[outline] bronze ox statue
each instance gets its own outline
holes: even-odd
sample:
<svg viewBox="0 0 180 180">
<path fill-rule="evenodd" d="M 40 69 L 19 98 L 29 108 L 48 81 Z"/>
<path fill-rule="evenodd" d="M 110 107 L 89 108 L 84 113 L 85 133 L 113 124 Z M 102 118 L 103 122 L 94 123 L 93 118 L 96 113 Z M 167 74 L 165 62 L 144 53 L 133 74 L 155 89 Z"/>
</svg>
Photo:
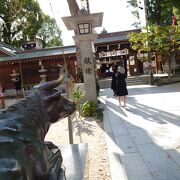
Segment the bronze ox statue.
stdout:
<svg viewBox="0 0 180 180">
<path fill-rule="evenodd" d="M 37 87 L 30 96 L 29 96 L 15 104 L 10 106 L 4 110 L 0 111 L 0 180 L 58 180 L 61 169 L 62 158 L 60 150 L 56 146 L 51 143 L 44 142 L 44 138 L 47 133 L 51 123 L 57 122 L 57 121 L 70 115 L 75 111 L 75 103 L 63 97 L 59 91 L 54 89 L 61 84 L 63 80 L 63 75 L 59 79 L 42 84 Z"/>
</svg>

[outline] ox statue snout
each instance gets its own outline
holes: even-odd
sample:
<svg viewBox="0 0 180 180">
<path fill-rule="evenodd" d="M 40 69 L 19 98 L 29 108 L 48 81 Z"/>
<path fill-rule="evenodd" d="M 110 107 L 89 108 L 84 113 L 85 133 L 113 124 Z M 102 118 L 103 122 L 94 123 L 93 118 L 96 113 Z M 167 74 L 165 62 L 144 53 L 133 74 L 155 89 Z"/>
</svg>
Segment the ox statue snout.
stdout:
<svg viewBox="0 0 180 180">
<path fill-rule="evenodd" d="M 41 84 L 37 89 L 37 91 L 40 97 L 41 98 L 45 108 L 47 110 L 50 120 L 51 123 L 55 122 L 68 116 L 75 112 L 76 106 L 75 102 L 65 98 L 65 97 L 61 95 L 61 91 L 58 91 L 56 88 L 63 82 L 64 76 L 62 75 L 59 79 Z"/>
</svg>

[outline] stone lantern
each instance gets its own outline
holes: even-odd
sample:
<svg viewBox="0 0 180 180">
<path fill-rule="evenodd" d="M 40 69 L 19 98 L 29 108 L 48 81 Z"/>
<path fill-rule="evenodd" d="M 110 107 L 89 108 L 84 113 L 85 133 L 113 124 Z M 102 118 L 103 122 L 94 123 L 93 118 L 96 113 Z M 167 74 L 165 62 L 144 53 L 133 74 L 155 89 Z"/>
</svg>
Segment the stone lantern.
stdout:
<svg viewBox="0 0 180 180">
<path fill-rule="evenodd" d="M 15 81 L 17 76 L 19 76 L 19 72 L 18 74 L 15 69 L 13 69 L 13 73 L 9 75 L 13 78 L 11 80 L 14 82 Z"/>
<path fill-rule="evenodd" d="M 42 64 L 41 60 L 39 63 L 39 64 L 41 68 L 42 69 L 38 70 L 40 72 L 40 76 L 42 80 L 40 81 L 42 82 L 46 82 L 46 79 L 47 75 L 45 74 L 47 71 Z"/>
<path fill-rule="evenodd" d="M 77 16 L 75 16 L 63 17 L 62 19 L 66 26 L 68 30 L 74 30 L 75 34 L 76 35 L 72 38 L 74 39 L 76 44 L 80 44 L 79 45 L 81 56 L 81 62 L 83 74 L 84 81 L 85 85 L 86 96 L 86 100 L 97 101 L 96 83 L 95 70 L 95 64 L 94 51 L 93 53 L 94 46 L 93 42 L 97 39 L 97 35 L 94 30 L 95 27 L 99 27 L 102 25 L 103 13 L 97 13 L 89 14 L 85 13 L 81 13 Z"/>
</svg>

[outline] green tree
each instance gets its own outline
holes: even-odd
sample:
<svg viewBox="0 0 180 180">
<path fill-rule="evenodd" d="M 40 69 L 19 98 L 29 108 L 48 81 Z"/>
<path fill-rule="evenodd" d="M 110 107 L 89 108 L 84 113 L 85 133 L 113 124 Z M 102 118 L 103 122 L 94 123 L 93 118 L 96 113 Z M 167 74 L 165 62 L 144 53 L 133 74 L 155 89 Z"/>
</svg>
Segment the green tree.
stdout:
<svg viewBox="0 0 180 180">
<path fill-rule="evenodd" d="M 146 2 L 147 16 L 147 20 L 149 25 L 169 25 L 172 23 L 172 19 L 173 7 L 177 0 L 139 0 L 127 0 L 127 3 L 134 9 L 132 12 L 133 15 L 139 19 L 139 11 L 143 10 L 145 8 L 140 4 L 142 4 L 141 1 L 142 1 Z"/>
<path fill-rule="evenodd" d="M 43 20 L 43 14 L 37 1 L 33 0 L 0 0 L 0 31 L 1 41 L 8 44 L 12 44 L 16 42 L 17 43 L 20 37 L 23 37 L 23 41 L 27 41 L 27 38 L 31 40 L 35 38 L 35 36 L 40 28 L 41 28 Z"/>
<path fill-rule="evenodd" d="M 170 25 L 172 22 L 172 10 L 173 12 L 172 2 L 169 0 L 147 0 L 147 20 L 149 25 L 159 25 L 163 26 L 166 25 Z"/>
<path fill-rule="evenodd" d="M 154 47 L 154 51 L 160 55 L 161 55 L 165 62 L 167 62 L 168 66 L 168 76 L 169 82 L 171 81 L 172 65 L 172 61 L 175 61 L 175 54 L 177 50 L 180 50 L 180 27 L 178 26 L 165 26 L 161 27 L 159 26 L 155 26 L 151 28 L 151 32 L 153 35 Z"/>
<path fill-rule="evenodd" d="M 153 84 L 153 78 L 152 65 L 152 61 L 151 54 L 149 53 L 153 52 L 152 37 L 150 33 L 146 31 L 147 32 L 134 33 L 136 32 L 129 33 L 129 40 L 131 43 L 131 45 L 132 49 L 138 51 L 138 55 L 139 54 L 143 53 L 147 55 L 146 56 L 141 58 L 138 58 L 142 61 L 147 61 L 149 65 L 149 84 Z"/>
<path fill-rule="evenodd" d="M 139 8 L 140 8 L 138 4 L 137 0 L 127 0 L 128 6 L 129 7 L 133 8 L 132 9 L 131 12 L 137 21 L 132 24 L 134 27 L 139 28 L 141 24 L 140 21 Z"/>
<path fill-rule="evenodd" d="M 44 15 L 44 21 L 42 25 L 41 30 L 40 28 L 37 34 L 44 42 L 44 46 L 48 47 L 57 46 L 61 46 L 63 45 L 62 40 L 60 36 L 61 36 L 61 32 L 57 26 L 56 23 L 55 19 L 54 19 L 47 15 Z"/>
<path fill-rule="evenodd" d="M 132 49 L 136 50 L 139 52 L 146 52 L 150 55 L 152 55 L 154 52 L 156 55 L 160 55 L 163 57 L 164 61 L 168 62 L 169 70 L 169 79 L 170 81 L 171 69 L 172 55 L 174 55 L 177 50 L 180 50 L 180 27 L 178 26 L 151 26 L 146 32 L 134 33 L 134 32 L 129 34 L 129 40 L 132 44 Z M 142 59 L 146 61 L 147 61 L 151 64 L 152 57 L 150 56 L 146 58 L 148 59 Z M 151 75 L 151 66 L 149 72 Z"/>
<path fill-rule="evenodd" d="M 180 1 L 178 0 L 172 0 L 173 8 L 173 13 L 176 17 L 177 21 L 177 24 L 180 25 Z"/>
</svg>

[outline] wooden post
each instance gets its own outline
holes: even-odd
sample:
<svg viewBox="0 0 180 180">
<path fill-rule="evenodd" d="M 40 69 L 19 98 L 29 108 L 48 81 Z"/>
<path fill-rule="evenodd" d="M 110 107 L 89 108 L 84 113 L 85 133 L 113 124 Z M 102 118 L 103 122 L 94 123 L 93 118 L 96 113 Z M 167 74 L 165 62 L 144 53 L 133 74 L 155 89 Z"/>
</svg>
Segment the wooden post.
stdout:
<svg viewBox="0 0 180 180">
<path fill-rule="evenodd" d="M 22 84 L 22 89 L 23 99 L 25 96 L 24 83 L 22 71 L 22 67 L 20 59 L 18 62 L 19 62 L 20 75 Z"/>
<path fill-rule="evenodd" d="M 69 136 L 69 143 L 72 144 L 73 144 L 73 131 L 72 124 L 72 120 L 74 116 L 73 115 L 69 115 L 71 116 L 68 116 L 68 122 Z M 72 90 L 72 80 L 71 79 L 67 79 L 66 95 L 67 98 L 71 98 L 72 96 L 72 92 L 71 94 Z"/>
</svg>

